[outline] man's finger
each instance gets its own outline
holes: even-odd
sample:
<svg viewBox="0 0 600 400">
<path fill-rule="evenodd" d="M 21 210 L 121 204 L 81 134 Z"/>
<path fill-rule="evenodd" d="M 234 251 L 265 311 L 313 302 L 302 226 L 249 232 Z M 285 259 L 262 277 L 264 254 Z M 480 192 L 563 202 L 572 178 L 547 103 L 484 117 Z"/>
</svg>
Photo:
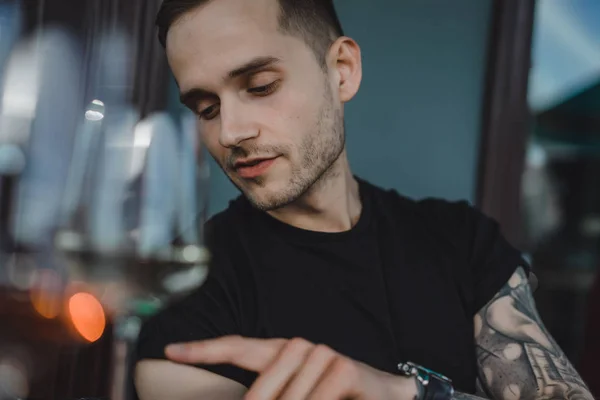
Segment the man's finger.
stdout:
<svg viewBox="0 0 600 400">
<path fill-rule="evenodd" d="M 343 399 L 359 397 L 359 393 L 353 388 L 360 387 L 359 381 L 360 377 L 358 371 L 358 367 L 356 363 L 343 357 L 339 357 L 333 362 L 322 376 L 317 385 L 307 398 L 313 400 Z"/>
<path fill-rule="evenodd" d="M 293 380 L 287 385 L 284 392 L 280 397 L 281 400 L 290 400 L 307 399 L 309 394 L 313 391 L 319 381 L 329 367 L 337 358 L 338 354 L 327 346 L 322 345 L 318 345 L 313 348 L 311 353 L 307 358 L 302 366 L 295 375 Z"/>
<path fill-rule="evenodd" d="M 302 366 L 306 358 L 314 346 L 313 344 L 303 339 L 292 339 L 285 344 L 277 356 L 269 366 L 263 370 L 246 395 L 247 398 L 256 399 L 280 399 L 283 390 L 295 376 L 297 372 Z"/>
<path fill-rule="evenodd" d="M 229 336 L 210 340 L 177 344 L 167 346 L 165 353 L 169 359 L 183 363 L 206 364 L 231 364 L 247 370 L 260 373 L 270 365 L 277 356 L 286 341 L 282 339 L 271 339 L 267 340 L 261 339 L 245 338 L 237 336 Z"/>
</svg>

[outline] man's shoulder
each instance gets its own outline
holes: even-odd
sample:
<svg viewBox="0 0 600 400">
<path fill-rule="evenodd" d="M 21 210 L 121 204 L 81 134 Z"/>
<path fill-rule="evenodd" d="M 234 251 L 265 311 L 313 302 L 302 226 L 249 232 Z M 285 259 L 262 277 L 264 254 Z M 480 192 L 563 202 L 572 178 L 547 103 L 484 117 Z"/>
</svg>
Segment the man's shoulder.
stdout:
<svg viewBox="0 0 600 400">
<path fill-rule="evenodd" d="M 396 232 L 404 232 L 403 237 L 423 246 L 438 246 L 442 248 L 460 249 L 461 253 L 468 252 L 474 236 L 481 228 L 494 223 L 491 219 L 486 217 L 466 200 L 451 200 L 435 197 L 429 197 L 417 199 L 401 194 L 396 189 L 384 189 L 371 185 L 374 213 L 385 221 L 384 226 L 389 226 Z"/>
<path fill-rule="evenodd" d="M 212 216 L 204 225 L 204 243 L 210 254 L 210 263 L 207 276 L 202 285 L 170 302 L 167 306 L 145 320 L 142 332 L 140 337 L 141 345 L 147 353 L 141 354 L 146 358 L 164 358 L 163 349 L 167 343 L 153 344 L 151 340 L 183 341 L 204 338 L 193 336 L 203 333 L 207 335 L 212 332 L 204 332 L 207 317 L 221 321 L 230 315 L 222 312 L 226 304 L 223 299 L 228 296 L 236 295 L 241 288 L 239 280 L 247 279 L 243 267 L 247 264 L 240 262 L 235 263 L 234 259 L 240 256 L 241 242 L 238 236 L 239 226 L 243 224 L 240 214 L 238 199 L 231 200 L 228 208 Z M 248 288 L 247 284 L 244 289 Z"/>
<path fill-rule="evenodd" d="M 395 189 L 385 189 L 379 186 L 363 181 L 373 195 L 375 206 L 386 211 L 402 215 L 405 218 L 407 214 L 422 220 L 429 220 L 443 225 L 452 224 L 462 221 L 470 215 L 478 213 L 477 209 L 466 200 L 450 200 L 437 197 L 428 197 L 417 199 L 400 193 Z"/>
</svg>

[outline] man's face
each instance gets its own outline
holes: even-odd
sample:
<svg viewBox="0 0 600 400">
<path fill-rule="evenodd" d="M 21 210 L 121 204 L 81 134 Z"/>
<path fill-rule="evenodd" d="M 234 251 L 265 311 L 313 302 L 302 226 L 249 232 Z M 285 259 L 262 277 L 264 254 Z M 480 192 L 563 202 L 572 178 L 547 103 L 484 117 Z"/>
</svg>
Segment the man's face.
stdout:
<svg viewBox="0 0 600 400">
<path fill-rule="evenodd" d="M 278 0 L 213 0 L 188 13 L 170 28 L 167 43 L 167 55 L 185 104 L 198 114 L 200 132 L 205 146 L 231 180 L 258 209 L 267 210 L 280 208 L 296 200 L 324 175 L 339 157 L 344 147 L 343 114 L 340 100 L 328 74 L 322 68 L 312 51 L 301 38 L 282 34 L 278 29 Z"/>
</svg>

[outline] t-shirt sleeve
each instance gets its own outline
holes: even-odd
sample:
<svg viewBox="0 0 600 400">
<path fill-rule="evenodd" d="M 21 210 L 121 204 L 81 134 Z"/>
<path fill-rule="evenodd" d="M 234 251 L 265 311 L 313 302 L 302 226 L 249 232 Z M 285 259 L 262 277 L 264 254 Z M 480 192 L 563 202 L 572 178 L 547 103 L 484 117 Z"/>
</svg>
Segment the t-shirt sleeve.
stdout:
<svg viewBox="0 0 600 400">
<path fill-rule="evenodd" d="M 473 207 L 468 207 L 470 240 L 469 265 L 472 276 L 473 298 L 473 314 L 479 312 L 496 294 L 508 281 L 517 268 L 522 267 L 528 275 L 530 271 L 528 263 L 522 258 L 522 253 L 510 244 L 501 233 L 500 225 L 494 220 L 488 217 Z"/>
<path fill-rule="evenodd" d="M 183 299 L 172 304 L 143 323 L 133 358 L 136 362 L 143 359 L 166 359 L 164 351 L 167 345 L 173 343 L 196 341 L 216 338 L 229 335 L 244 335 L 243 308 L 243 296 L 242 289 L 247 288 L 239 284 L 239 279 L 227 257 L 221 256 L 226 253 L 211 243 L 210 247 L 213 258 L 210 267 L 208 276 L 203 285 L 194 292 Z M 196 365 L 198 367 L 231 379 L 249 387 L 256 377 L 255 374 L 230 365 Z"/>
<path fill-rule="evenodd" d="M 457 202 L 450 202 L 437 199 L 425 199 L 421 204 L 427 216 L 426 220 L 432 229 L 437 231 L 444 242 L 449 244 L 452 251 L 447 254 L 454 260 L 452 274 L 455 278 L 470 315 L 474 315 L 493 298 L 500 289 L 504 286 L 515 271 L 521 265 L 529 275 L 529 265 L 523 258 L 521 252 L 514 247 L 503 237 L 499 224 L 493 219 L 488 217 L 465 201 Z"/>
<path fill-rule="evenodd" d="M 231 303 L 234 299 L 215 277 L 209 276 L 203 286 L 195 293 L 185 299 L 174 304 L 148 320 L 143 324 L 135 351 L 135 358 L 137 362 L 143 359 L 166 359 L 164 351 L 167 344 L 204 340 L 230 335 L 240 335 L 241 331 L 236 320 L 235 309 Z M 254 379 L 253 375 L 246 371 L 230 365 L 195 365 L 198 367 L 228 378 L 238 382 L 248 387 Z"/>
</svg>

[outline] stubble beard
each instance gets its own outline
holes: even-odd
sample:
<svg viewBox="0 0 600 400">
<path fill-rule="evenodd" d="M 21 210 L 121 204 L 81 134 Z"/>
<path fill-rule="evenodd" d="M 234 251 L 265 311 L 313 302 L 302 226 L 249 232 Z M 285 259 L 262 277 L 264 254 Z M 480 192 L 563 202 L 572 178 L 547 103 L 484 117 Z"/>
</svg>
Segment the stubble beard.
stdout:
<svg viewBox="0 0 600 400">
<path fill-rule="evenodd" d="M 341 108 L 336 107 L 328 85 L 325 88 L 325 96 L 322 108 L 310 133 L 305 136 L 299 148 L 299 153 L 302 157 L 300 165 L 293 166 L 288 184 L 283 189 L 264 197 L 253 195 L 252 191 L 238 187 L 254 207 L 262 211 L 273 211 L 284 207 L 295 202 L 316 185 L 320 185 L 334 176 L 332 169 L 334 163 L 338 160 L 344 149 L 345 143 L 345 137 L 343 115 Z M 258 178 L 254 180 L 254 184 L 263 188 L 267 183 L 262 179 Z"/>
</svg>

